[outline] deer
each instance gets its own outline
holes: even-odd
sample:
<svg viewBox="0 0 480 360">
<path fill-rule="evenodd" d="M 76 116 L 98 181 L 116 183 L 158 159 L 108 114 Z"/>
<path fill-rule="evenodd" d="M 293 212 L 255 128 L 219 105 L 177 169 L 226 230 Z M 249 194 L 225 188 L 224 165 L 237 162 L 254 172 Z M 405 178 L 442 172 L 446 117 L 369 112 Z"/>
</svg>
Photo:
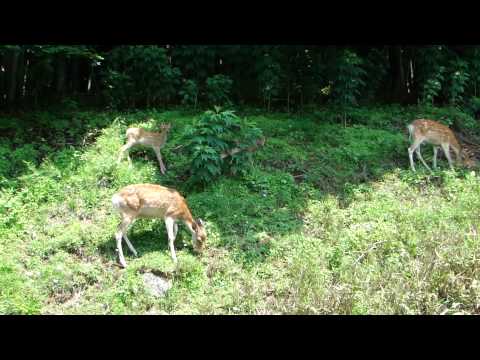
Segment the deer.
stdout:
<svg viewBox="0 0 480 360">
<path fill-rule="evenodd" d="M 117 163 L 120 163 L 126 153 L 130 166 L 132 166 L 132 162 L 129 153 L 129 149 L 133 146 L 138 144 L 152 147 L 155 153 L 159 163 L 161 172 L 163 174 L 165 174 L 166 168 L 163 162 L 162 157 L 160 151 L 166 142 L 168 133 L 171 127 L 171 124 L 161 124 L 160 126 L 161 132 L 150 132 L 145 130 L 141 128 L 128 128 L 126 132 L 127 143 L 121 148 Z"/>
<path fill-rule="evenodd" d="M 409 133 L 409 138 L 414 141 L 408 149 L 410 164 L 413 171 L 417 171 L 415 169 L 413 158 L 413 154 L 415 151 L 422 164 L 430 171 L 432 171 L 430 167 L 426 164 L 421 154 L 420 149 L 421 144 L 425 142 L 433 145 L 434 154 L 433 159 L 433 168 L 437 169 L 437 159 L 438 149 L 441 147 L 449 163 L 450 168 L 453 170 L 453 162 L 450 153 L 450 147 L 454 152 L 456 157 L 456 161 L 469 167 L 473 166 L 475 162 L 467 152 L 467 150 L 461 146 L 453 132 L 450 128 L 434 120 L 422 119 L 417 119 L 407 126 Z"/>
<path fill-rule="evenodd" d="M 122 220 L 118 227 L 115 235 L 118 255 L 120 263 L 123 268 L 127 266 L 122 248 L 122 239 L 124 239 L 131 252 L 137 257 L 138 253 L 133 246 L 127 236 L 128 229 L 134 222 L 137 218 L 163 218 L 167 231 L 169 248 L 171 257 L 175 265 L 178 263 L 176 254 L 174 244 L 178 231 L 178 221 L 182 221 L 191 232 L 194 252 L 201 254 L 205 247 L 207 236 L 203 220 L 193 218 L 185 199 L 179 192 L 174 189 L 154 184 L 135 184 L 124 187 L 112 196 L 112 207 L 120 212 Z"/>
</svg>

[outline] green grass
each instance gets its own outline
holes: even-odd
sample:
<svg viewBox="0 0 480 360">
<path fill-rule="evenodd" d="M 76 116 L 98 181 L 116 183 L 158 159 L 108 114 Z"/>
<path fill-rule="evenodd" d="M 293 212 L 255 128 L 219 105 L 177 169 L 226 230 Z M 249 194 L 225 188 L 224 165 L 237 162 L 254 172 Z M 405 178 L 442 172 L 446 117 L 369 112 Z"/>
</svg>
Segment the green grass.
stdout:
<svg viewBox="0 0 480 360">
<path fill-rule="evenodd" d="M 406 123 L 424 110 L 407 109 L 412 117 L 398 120 L 399 108 L 369 110 L 372 122 L 365 113 L 358 112 L 352 117 L 357 125 L 345 128 L 327 111 L 306 115 L 261 115 L 249 116 L 263 131 L 268 140 L 265 147 L 256 154 L 250 172 L 243 177 L 224 178 L 201 189 L 188 188 L 189 160 L 180 147 L 184 127 L 197 115 L 178 111 L 119 113 L 30 114 L 8 130 L 13 135 L 0 140 L 0 314 L 341 314 L 443 314 L 480 312 L 480 243 L 478 237 L 480 198 L 480 180 L 476 173 L 459 169 L 454 173 L 447 170 L 446 162 L 439 162 L 440 169 L 432 175 L 422 170 L 412 174 L 408 167 Z M 114 236 L 119 217 L 111 208 L 110 197 L 123 185 L 142 182 L 158 183 L 176 188 L 186 196 L 193 214 L 207 221 L 208 247 L 202 257 L 193 253 L 189 233 L 181 225 L 176 244 L 179 267 L 176 272 L 169 255 L 165 228 L 162 220 L 138 220 L 128 234 L 140 255 L 135 259 L 124 245 L 128 269 L 117 267 Z M 162 153 L 168 172 L 162 177 L 152 150 L 141 148 L 132 151 L 133 169 L 129 169 L 127 160 L 117 165 L 116 160 L 127 126 L 136 125 L 153 128 L 155 124 L 145 121 L 149 117 L 173 123 L 171 135 Z M 173 286 L 164 299 L 153 298 L 144 287 L 141 274 L 146 271 L 162 272 L 173 280 Z M 46 127 L 55 124 L 51 130 L 37 130 L 35 123 Z M 424 157 L 430 162 L 432 151 L 425 148 Z M 389 117 L 397 120 L 387 126 Z"/>
</svg>

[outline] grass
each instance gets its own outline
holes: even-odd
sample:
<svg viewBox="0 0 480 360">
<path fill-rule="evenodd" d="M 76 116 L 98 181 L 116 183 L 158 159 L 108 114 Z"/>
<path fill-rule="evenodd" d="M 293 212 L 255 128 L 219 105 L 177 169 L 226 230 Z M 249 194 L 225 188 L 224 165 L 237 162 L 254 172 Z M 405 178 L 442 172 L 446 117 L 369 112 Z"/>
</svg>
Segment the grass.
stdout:
<svg viewBox="0 0 480 360">
<path fill-rule="evenodd" d="M 414 174 L 408 169 L 407 140 L 403 125 L 425 109 L 409 109 L 411 119 L 399 120 L 399 109 L 369 110 L 373 121 L 369 123 L 364 113 L 356 114 L 359 120 L 345 128 L 327 111 L 304 115 L 273 114 L 249 116 L 263 131 L 268 140 L 265 147 L 257 153 L 249 173 L 241 178 L 224 178 L 201 189 L 190 189 L 184 180 L 188 178 L 189 160 L 180 148 L 183 129 L 197 115 L 176 111 L 165 112 L 101 113 L 88 112 L 27 114 L 8 130 L 11 135 L 0 140 L 0 314 L 416 314 L 480 313 L 480 243 L 478 237 L 480 198 L 480 180 L 475 172 L 459 169 L 453 174 L 442 161 L 434 175 L 421 170 Z M 124 185 L 143 182 L 157 183 L 176 188 L 186 196 L 194 215 L 207 221 L 208 247 L 203 256 L 193 254 L 189 232 L 181 225 L 176 244 L 179 267 L 176 272 L 169 255 L 165 228 L 162 220 L 138 220 L 128 234 L 140 255 L 135 259 L 124 246 L 128 269 L 117 267 L 114 233 L 120 217 L 111 209 L 110 196 Z M 127 126 L 133 125 L 154 128 L 156 124 L 146 121 L 149 115 L 160 121 L 171 121 L 173 125 L 168 142 L 162 153 L 167 167 L 167 175 L 161 176 L 153 151 L 140 148 L 132 151 L 133 169 L 129 169 L 127 160 L 117 166 L 116 159 Z M 163 299 L 155 298 L 146 291 L 141 277 L 144 271 L 159 272 L 173 279 L 173 287 Z M 431 151 L 423 150 L 426 161 L 431 161 Z M 389 117 L 398 121 L 385 126 Z"/>
</svg>

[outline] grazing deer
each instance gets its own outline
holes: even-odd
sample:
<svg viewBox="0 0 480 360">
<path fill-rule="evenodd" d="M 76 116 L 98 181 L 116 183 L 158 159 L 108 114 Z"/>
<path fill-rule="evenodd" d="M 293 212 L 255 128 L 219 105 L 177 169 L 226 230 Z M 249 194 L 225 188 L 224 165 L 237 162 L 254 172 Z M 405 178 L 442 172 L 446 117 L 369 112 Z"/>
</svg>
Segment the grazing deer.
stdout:
<svg viewBox="0 0 480 360">
<path fill-rule="evenodd" d="M 127 236 L 128 227 L 138 218 L 163 218 L 167 229 L 170 252 L 173 261 L 177 265 L 177 259 L 174 247 L 174 243 L 178 230 L 178 224 L 175 222 L 180 220 L 185 224 L 192 234 L 192 239 L 194 250 L 199 253 L 202 252 L 206 242 L 206 233 L 204 225 L 201 219 L 194 220 L 189 209 L 186 201 L 176 190 L 158 185 L 150 184 L 134 184 L 123 188 L 112 197 L 112 206 L 119 211 L 122 217 L 122 221 L 119 225 L 116 234 L 117 249 L 121 265 L 126 268 L 126 262 L 123 254 L 122 245 L 122 236 L 134 255 L 137 256 L 137 252 L 130 242 Z"/>
<path fill-rule="evenodd" d="M 162 174 L 165 174 L 166 169 L 164 164 L 162 158 L 160 151 L 164 145 L 167 139 L 167 135 L 171 127 L 171 124 L 163 124 L 160 126 L 161 130 L 160 132 L 149 132 L 144 130 L 140 128 L 128 128 L 126 134 L 128 141 L 121 149 L 118 161 L 119 164 L 126 152 L 130 167 L 132 163 L 129 153 L 129 149 L 133 146 L 139 144 L 148 146 L 152 147 L 157 157 L 160 167 Z"/>
<path fill-rule="evenodd" d="M 415 171 L 415 168 L 413 158 L 413 152 L 415 152 L 420 160 L 427 169 L 431 171 L 430 167 L 426 163 L 421 155 L 420 148 L 421 144 L 425 142 L 432 144 L 434 149 L 433 166 L 435 170 L 437 167 L 437 156 L 439 147 L 441 147 L 449 163 L 451 169 L 453 169 L 452 159 L 450 153 L 450 148 L 452 148 L 456 156 L 456 161 L 469 167 L 473 166 L 474 162 L 467 153 L 466 149 L 462 148 L 451 129 L 444 125 L 432 120 L 422 119 L 417 119 L 407 126 L 410 137 L 413 141 L 411 146 L 408 149 L 410 164 L 413 171 Z"/>
</svg>

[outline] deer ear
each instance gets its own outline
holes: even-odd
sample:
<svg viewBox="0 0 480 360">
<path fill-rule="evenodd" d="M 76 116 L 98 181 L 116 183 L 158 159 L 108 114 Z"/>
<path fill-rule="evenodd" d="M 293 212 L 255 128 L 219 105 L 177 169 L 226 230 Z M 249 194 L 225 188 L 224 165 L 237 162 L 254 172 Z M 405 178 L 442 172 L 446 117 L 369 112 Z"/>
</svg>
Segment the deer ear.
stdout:
<svg viewBox="0 0 480 360">
<path fill-rule="evenodd" d="M 198 225 L 203 227 L 204 225 L 204 223 L 202 219 L 198 218 L 196 221 L 196 222 Z"/>
</svg>

